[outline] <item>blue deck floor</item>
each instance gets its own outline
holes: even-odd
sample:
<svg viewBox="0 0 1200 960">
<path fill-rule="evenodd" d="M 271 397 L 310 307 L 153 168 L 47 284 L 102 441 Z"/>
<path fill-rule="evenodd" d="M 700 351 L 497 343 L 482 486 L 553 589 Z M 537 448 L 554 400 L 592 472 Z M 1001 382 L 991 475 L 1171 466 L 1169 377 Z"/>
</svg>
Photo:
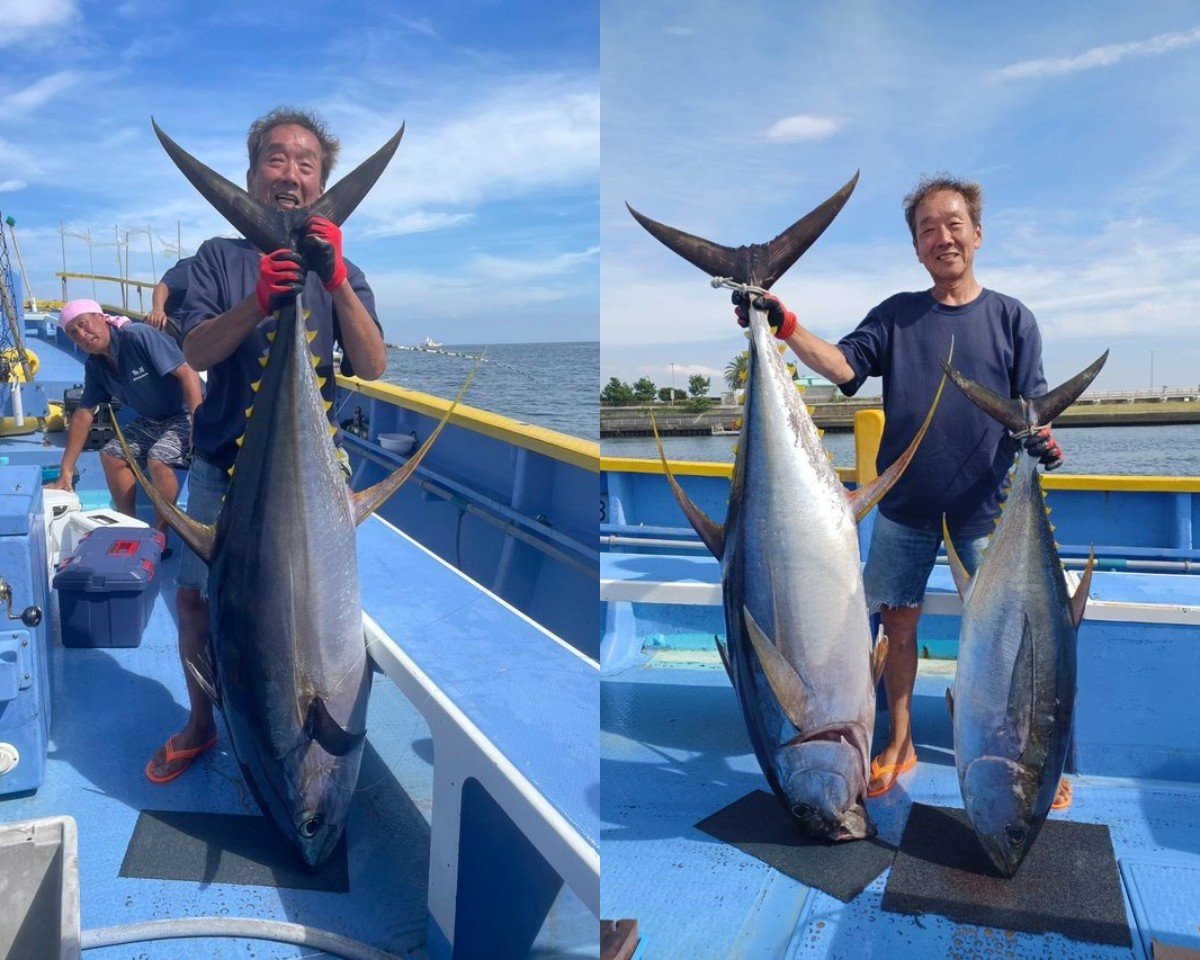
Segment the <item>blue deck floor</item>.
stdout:
<svg viewBox="0 0 1200 960">
<path fill-rule="evenodd" d="M 714 654 L 658 655 L 645 665 L 602 680 L 602 916 L 637 918 L 647 957 L 777 957 L 789 960 L 862 960 L 869 958 L 1080 958 L 1149 960 L 1151 936 L 1200 949 L 1200 784 L 1077 777 L 1069 819 L 1109 825 L 1120 869 L 1134 944 L 1133 950 L 1073 942 L 1059 935 L 1042 936 L 953 923 L 936 916 L 908 917 L 880 910 L 887 871 L 849 905 L 802 885 L 761 862 L 696 830 L 693 824 L 756 789 L 768 789 L 750 749 L 733 691 Z M 914 699 L 914 732 L 921 764 L 885 797 L 869 802 L 882 839 L 898 845 L 912 802 L 962 807 L 953 761 L 951 729 L 943 693 L 953 677 L 953 663 L 924 663 Z M 877 726 L 886 731 L 885 715 Z"/>
</svg>

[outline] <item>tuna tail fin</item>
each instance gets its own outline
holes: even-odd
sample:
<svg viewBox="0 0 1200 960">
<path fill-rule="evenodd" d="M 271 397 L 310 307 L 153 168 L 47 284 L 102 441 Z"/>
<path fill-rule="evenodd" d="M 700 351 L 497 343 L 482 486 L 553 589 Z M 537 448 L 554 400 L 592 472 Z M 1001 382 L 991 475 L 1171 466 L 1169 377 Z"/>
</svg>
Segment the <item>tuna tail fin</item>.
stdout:
<svg viewBox="0 0 1200 960">
<path fill-rule="evenodd" d="M 927 432 L 939 403 L 946 380 L 946 373 L 941 379 L 927 415 L 921 427 L 903 453 L 886 470 L 864 486 L 847 494 L 848 503 L 857 523 L 861 521 L 886 494 L 899 479 L 908 467 Z M 952 338 L 947 363 L 953 357 L 953 340 Z"/>
<path fill-rule="evenodd" d="M 348 754 L 362 743 L 366 735 L 365 729 L 358 733 L 350 733 L 342 728 L 330 715 L 322 698 L 318 696 L 311 700 L 306 714 L 303 731 L 311 741 L 315 742 L 331 755 L 341 757 Z"/>
<path fill-rule="evenodd" d="M 416 469 L 448 422 L 458 404 L 466 393 L 483 359 L 480 357 L 455 398 L 436 427 L 416 452 L 409 459 L 406 463 L 380 482 L 359 492 L 350 494 L 351 507 L 354 514 L 355 526 L 359 525 L 403 485 Z"/>
<path fill-rule="evenodd" d="M 1090 586 L 1095 560 L 1094 548 L 1090 548 L 1088 561 L 1075 592 L 1071 598 L 1070 605 L 1072 620 L 1077 630 L 1083 618 L 1087 601 L 1089 596 Z"/>
<path fill-rule="evenodd" d="M 339 225 L 343 223 L 356 208 L 366 194 L 374 185 L 394 155 L 405 132 L 404 123 L 389 141 L 315 201 L 308 210 L 310 214 L 324 217 Z"/>
<path fill-rule="evenodd" d="M 1019 399 L 1003 397 L 964 376 L 946 363 L 942 366 L 958 388 L 977 406 L 1014 433 L 1021 433 L 1028 428 L 1023 402 Z M 1035 425 L 1049 424 L 1078 398 L 1099 373 L 1107 359 L 1108 350 L 1082 372 L 1044 395 L 1030 399 Z"/>
<path fill-rule="evenodd" d="M 947 555 L 953 578 L 960 597 L 965 600 L 972 578 L 961 561 L 953 544 L 946 520 L 943 514 L 943 540 L 946 547 Z"/>
<path fill-rule="evenodd" d="M 1101 371 L 1107 359 L 1109 351 L 1107 349 L 1101 356 L 1083 371 L 1046 394 L 1031 400 L 1038 424 L 1048 424 L 1053 422 L 1056 417 L 1079 397 Z"/>
<path fill-rule="evenodd" d="M 202 524 L 184 514 L 175 504 L 169 501 L 156 490 L 138 465 L 126 441 L 114 414 L 109 414 L 127 463 L 158 512 L 193 551 L 207 563 L 211 563 L 215 550 L 215 527 Z"/>
<path fill-rule="evenodd" d="M 768 290 L 821 235 L 841 210 L 856 186 L 859 176 L 858 172 L 832 196 L 766 244 L 757 244 L 735 248 L 723 246 L 654 221 L 627 204 L 628 211 L 648 232 L 674 252 L 712 277 L 725 277 L 742 284 L 752 284 Z"/>
<path fill-rule="evenodd" d="M 404 126 L 379 150 L 322 196 L 308 209 L 280 210 L 252 198 L 245 190 L 218 174 L 177 145 L 152 119 L 152 126 L 165 150 L 179 169 L 205 199 L 258 249 L 266 252 L 293 247 L 293 232 L 311 215 L 323 216 L 339 225 L 345 221 L 377 180 L 395 152 L 404 133 Z"/>
<path fill-rule="evenodd" d="M 232 225 L 258 249 L 267 252 L 291 246 L 291 219 L 285 213 L 252 198 L 245 190 L 218 174 L 177 145 L 152 119 L 152 126 L 163 147 L 178 168 L 203 197 Z"/>
<path fill-rule="evenodd" d="M 798 730 L 805 729 L 805 708 L 807 700 L 807 692 L 803 680 L 770 639 L 766 637 L 755 621 L 748 608 L 743 607 L 743 616 L 748 635 L 770 686 L 784 713 Z"/>
<path fill-rule="evenodd" d="M 658 434 L 654 417 L 650 416 L 651 424 L 666 477 L 676 499 L 689 522 L 713 555 L 718 559 L 723 558 L 725 529 L 710 518 L 692 502 L 675 479 L 668 463 L 662 443 Z"/>
</svg>

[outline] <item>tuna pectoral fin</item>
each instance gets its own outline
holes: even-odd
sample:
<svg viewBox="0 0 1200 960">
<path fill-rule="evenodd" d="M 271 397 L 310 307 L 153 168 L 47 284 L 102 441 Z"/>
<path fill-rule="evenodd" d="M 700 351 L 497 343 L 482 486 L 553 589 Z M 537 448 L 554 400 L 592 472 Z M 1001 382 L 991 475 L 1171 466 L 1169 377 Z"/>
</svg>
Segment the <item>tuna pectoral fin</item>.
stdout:
<svg viewBox="0 0 1200 960">
<path fill-rule="evenodd" d="M 954 699 L 952 691 L 949 687 L 945 690 L 945 695 L 948 709 L 952 722 L 954 717 Z"/>
<path fill-rule="evenodd" d="M 342 728 L 330 715 L 321 697 L 315 697 L 310 702 L 304 724 L 304 732 L 307 737 L 321 746 L 330 755 L 341 757 L 348 754 L 362 743 L 366 735 L 366 730 L 356 733 L 350 733 Z"/>
<path fill-rule="evenodd" d="M 1077 630 L 1083 618 L 1089 594 L 1091 578 L 1095 562 L 1094 549 L 1090 549 L 1088 561 L 1075 592 L 1070 601 L 1072 620 Z"/>
<path fill-rule="evenodd" d="M 1108 354 L 1108 350 L 1083 371 L 1053 390 L 1042 396 L 1031 400 L 1038 424 L 1049 424 L 1078 398 L 1099 373 L 1105 364 Z"/>
<path fill-rule="evenodd" d="M 971 580 L 971 575 L 967 572 L 956 551 L 951 538 L 945 516 L 943 514 L 943 540 L 945 544 L 949 564 L 956 587 L 961 598 L 965 599 Z"/>
<path fill-rule="evenodd" d="M 483 359 L 480 357 L 455 398 L 434 430 L 408 461 L 379 483 L 358 492 L 350 494 L 351 507 L 354 514 L 355 526 L 359 525 L 401 487 L 416 469 L 450 419 L 456 407 L 466 393 Z"/>
<path fill-rule="evenodd" d="M 158 512 L 193 551 L 207 563 L 211 563 L 214 551 L 215 527 L 202 524 L 187 516 L 157 491 L 139 467 L 125 439 L 115 416 L 111 415 L 111 419 L 127 463 Z"/>
<path fill-rule="evenodd" d="M 734 679 L 734 675 L 727 646 L 723 643 L 719 637 L 715 637 L 716 644 L 720 657 L 730 681 L 736 685 Z"/>
<path fill-rule="evenodd" d="M 877 639 L 871 654 L 872 664 L 872 674 L 874 683 L 878 684 L 882 676 L 889 648 L 889 641 L 887 635 L 883 633 L 882 624 L 879 629 Z"/>
<path fill-rule="evenodd" d="M 1013 738 L 1016 755 L 1022 755 L 1031 744 L 1036 694 L 1036 658 L 1033 631 L 1027 614 L 1022 614 L 1022 635 L 1012 673 L 1006 716 L 1005 728 Z"/>
<path fill-rule="evenodd" d="M 221 699 L 214 680 L 211 658 L 206 648 L 201 658 L 197 660 L 185 659 L 185 665 L 188 671 L 212 704 L 221 707 Z"/>
<path fill-rule="evenodd" d="M 654 417 L 651 415 L 650 422 L 667 480 L 684 514 L 701 539 L 716 558 L 722 559 L 724 551 L 724 526 L 714 522 L 691 501 L 675 479 L 669 466 L 661 440 L 658 434 Z"/>
<path fill-rule="evenodd" d="M 886 470 L 864 486 L 847 494 L 848 503 L 856 521 L 861 521 L 899 479 L 908 467 L 927 432 L 939 403 L 946 380 L 945 374 L 941 379 L 925 420 L 917 433 L 906 449 Z M 953 343 L 951 343 L 951 357 L 953 350 Z"/>
<path fill-rule="evenodd" d="M 790 663 L 782 655 L 771 640 L 766 637 L 753 618 L 748 608 L 743 607 L 743 614 L 748 634 L 771 689 L 788 719 L 801 731 L 805 728 L 805 709 L 807 694 L 804 683 Z"/>
</svg>

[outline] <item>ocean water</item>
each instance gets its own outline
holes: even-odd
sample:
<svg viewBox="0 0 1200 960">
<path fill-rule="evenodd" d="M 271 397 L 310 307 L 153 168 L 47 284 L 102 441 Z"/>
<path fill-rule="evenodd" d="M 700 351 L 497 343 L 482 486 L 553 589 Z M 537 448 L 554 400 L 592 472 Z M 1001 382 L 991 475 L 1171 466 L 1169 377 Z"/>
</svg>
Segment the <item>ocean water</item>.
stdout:
<svg viewBox="0 0 1200 960">
<path fill-rule="evenodd" d="M 596 342 L 510 344 L 447 344 L 437 351 L 418 351 L 388 347 L 388 367 L 382 379 L 399 386 L 449 399 L 455 397 L 475 365 L 474 357 L 485 357 L 463 402 L 472 406 L 588 440 L 599 439 L 599 372 L 600 344 Z"/>
<path fill-rule="evenodd" d="M 1200 425 L 1157 425 L 1148 426 L 1079 427 L 1056 429 L 1054 433 L 1067 456 L 1062 473 L 1093 475 L 1200 476 Z M 670 437 L 663 439 L 667 454 L 671 459 L 733 462 L 732 446 L 737 437 L 715 437 Z M 602 456 L 646 458 L 658 459 L 653 438 L 606 438 L 601 441 Z M 853 436 L 848 433 L 825 433 L 823 440 L 838 467 L 852 467 L 854 463 Z"/>
</svg>

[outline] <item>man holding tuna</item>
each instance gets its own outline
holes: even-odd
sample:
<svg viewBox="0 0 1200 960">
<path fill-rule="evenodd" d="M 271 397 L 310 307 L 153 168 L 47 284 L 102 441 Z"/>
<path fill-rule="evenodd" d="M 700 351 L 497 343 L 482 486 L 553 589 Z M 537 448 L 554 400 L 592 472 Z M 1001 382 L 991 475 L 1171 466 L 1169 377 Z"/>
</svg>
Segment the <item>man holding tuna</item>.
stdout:
<svg viewBox="0 0 1200 960">
<path fill-rule="evenodd" d="M 808 366 L 852 397 L 869 377 L 881 376 L 886 421 L 878 458 L 880 471 L 892 463 L 911 441 L 927 413 L 953 342 L 953 366 L 1003 396 L 1034 396 L 1045 392 L 1039 328 L 1030 310 L 1015 299 L 980 286 L 973 272 L 974 253 L 982 244 L 982 189 L 976 184 L 943 176 L 924 180 L 905 198 L 905 214 L 917 257 L 934 282 L 929 290 L 896 294 L 872 309 L 856 329 L 833 345 L 805 329 L 775 296 L 761 298 L 776 334 Z M 917 630 L 925 589 L 942 537 L 943 514 L 963 566 L 973 575 L 999 512 L 1001 488 L 1017 447 L 1002 427 L 954 391 L 944 394 L 927 435 L 906 472 L 880 503 L 864 572 L 864 587 L 871 612 L 879 612 L 890 647 L 883 671 L 891 718 L 890 741 L 872 763 L 868 797 L 885 794 L 917 761 L 911 728 L 911 706 L 917 671 Z M 1024 440 L 1024 447 L 1050 471 L 1062 465 L 1063 455 L 1048 426 Z M 1054 807 L 1070 804 L 1070 786 L 1062 780 Z M 739 323 L 745 325 L 744 294 L 734 294 Z"/>
<path fill-rule="evenodd" d="M 208 390 L 203 412 L 194 425 L 196 457 L 190 478 L 188 516 L 211 525 L 218 515 L 253 395 L 251 384 L 259 379 L 274 322 L 272 315 L 300 292 L 311 315 L 306 324 L 316 336 L 311 344 L 326 401 L 334 399 L 333 352 L 335 340 L 343 349 L 342 373 L 376 380 L 386 368 L 386 348 L 375 312 L 374 297 L 361 270 L 343 259 L 341 230 L 327 218 L 309 217 L 297 250 L 257 251 L 249 241 L 214 238 L 202 244 L 188 270 L 187 291 L 180 309 L 184 354 L 197 370 L 208 370 Z M 247 188 L 251 198 L 282 210 L 308 208 L 323 194 L 340 145 L 319 118 L 309 112 L 280 107 L 255 121 L 249 130 Z M 184 772 L 193 759 L 216 744 L 212 704 L 186 664 L 203 662 L 208 639 L 207 566 L 190 548 L 182 556 L 178 581 L 179 642 L 190 703 L 189 720 L 150 758 L 145 774 L 153 783 L 168 783 Z"/>
</svg>

